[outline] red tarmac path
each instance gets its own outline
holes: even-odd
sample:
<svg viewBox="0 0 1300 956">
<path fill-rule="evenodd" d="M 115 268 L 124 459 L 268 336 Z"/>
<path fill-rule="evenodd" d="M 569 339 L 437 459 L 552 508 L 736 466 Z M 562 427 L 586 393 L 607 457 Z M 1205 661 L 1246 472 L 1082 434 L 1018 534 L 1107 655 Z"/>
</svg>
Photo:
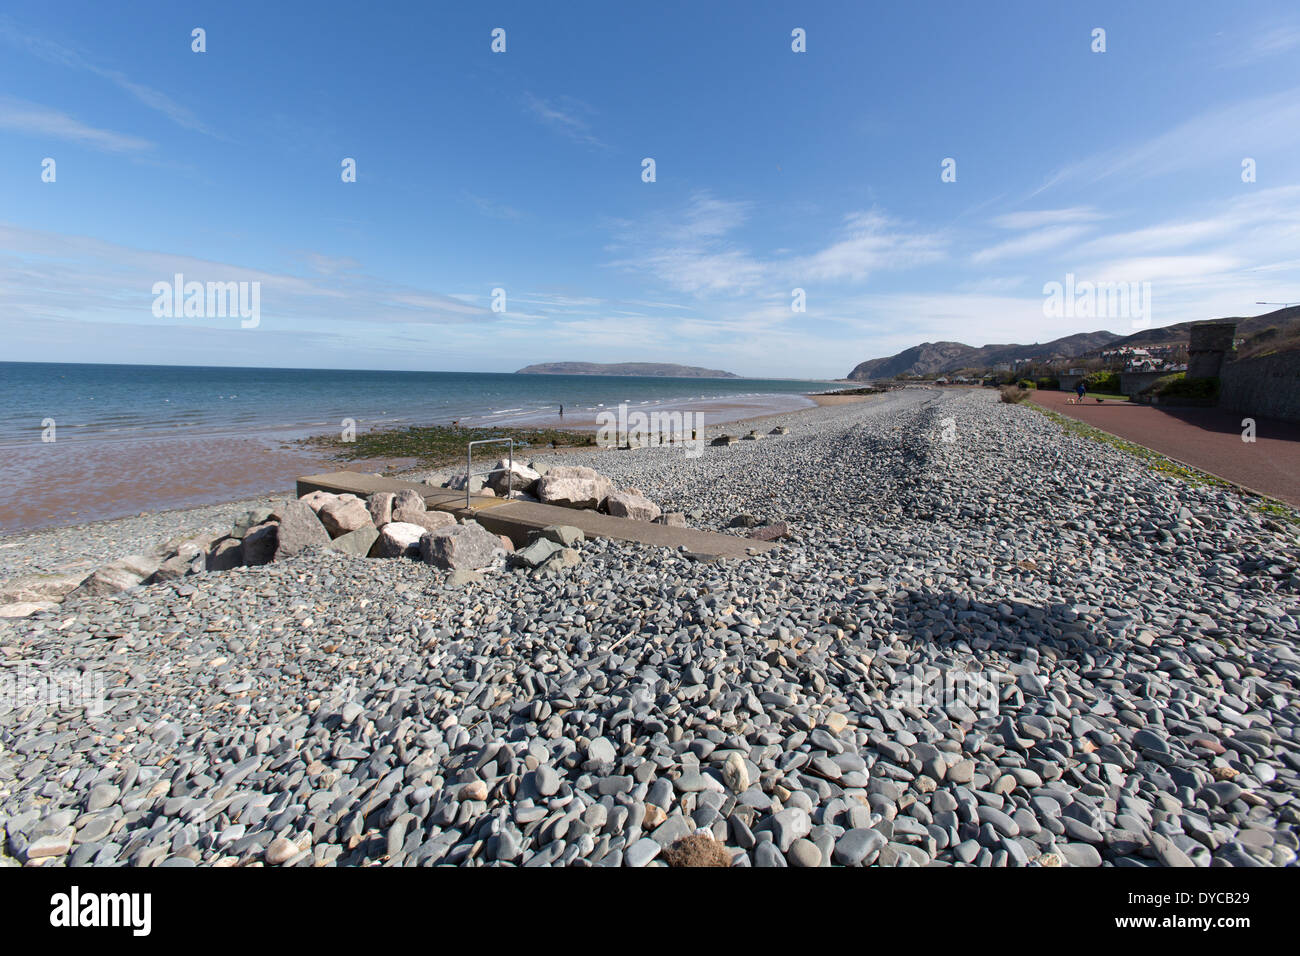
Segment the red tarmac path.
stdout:
<svg viewBox="0 0 1300 956">
<path fill-rule="evenodd" d="M 1081 406 L 1066 403 L 1074 393 L 1043 391 L 1034 393 L 1032 400 L 1041 406 L 1106 431 L 1238 485 L 1300 507 L 1300 425 L 1256 417 L 1256 442 L 1242 442 L 1244 414 L 1201 408 L 1164 408 L 1107 400 L 1099 403 L 1090 395 Z"/>
</svg>

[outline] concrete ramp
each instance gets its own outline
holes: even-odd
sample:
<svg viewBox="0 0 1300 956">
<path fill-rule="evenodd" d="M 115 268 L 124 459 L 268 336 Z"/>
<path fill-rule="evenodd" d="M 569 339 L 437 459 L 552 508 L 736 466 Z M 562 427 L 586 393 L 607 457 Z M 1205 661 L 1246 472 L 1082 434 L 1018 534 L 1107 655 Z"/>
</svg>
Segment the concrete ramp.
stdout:
<svg viewBox="0 0 1300 956">
<path fill-rule="evenodd" d="M 468 510 L 464 493 L 417 483 L 356 472 L 338 472 L 301 477 L 297 483 L 298 496 L 319 490 L 336 494 L 352 493 L 362 498 L 380 492 L 414 491 L 423 497 L 427 508 L 473 518 L 494 533 L 505 535 L 518 545 L 526 543 L 530 532 L 552 525 L 569 525 L 580 528 L 587 537 L 634 542 L 676 550 L 682 548 L 701 558 L 744 558 L 775 548 L 774 543 L 737 536 L 616 517 L 592 511 L 483 495 L 471 495 Z"/>
</svg>

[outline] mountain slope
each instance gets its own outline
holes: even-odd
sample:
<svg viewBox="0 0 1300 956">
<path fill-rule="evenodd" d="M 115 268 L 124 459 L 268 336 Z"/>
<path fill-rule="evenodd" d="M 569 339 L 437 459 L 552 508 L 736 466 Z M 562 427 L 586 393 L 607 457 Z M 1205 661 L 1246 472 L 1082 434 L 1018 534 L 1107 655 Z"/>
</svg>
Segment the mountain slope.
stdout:
<svg viewBox="0 0 1300 956">
<path fill-rule="evenodd" d="M 1025 344 L 991 344 L 977 348 L 956 342 L 923 343 L 892 356 L 870 360 L 859 364 L 848 375 L 849 379 L 859 381 L 888 378 L 897 376 L 954 372 L 965 369 L 984 369 L 1022 359 L 1041 358 L 1046 359 L 1056 356 L 1069 357 L 1104 348 L 1121 339 L 1119 335 L 1106 331 L 1078 333 L 1045 343 Z"/>
<path fill-rule="evenodd" d="M 1294 306 L 1258 316 L 1228 318 L 1208 320 L 1218 322 L 1233 322 L 1237 324 L 1236 337 L 1246 339 L 1248 344 L 1255 338 L 1267 332 L 1266 338 L 1288 339 L 1300 331 L 1300 306 Z M 1141 331 L 1117 340 L 1101 348 L 1121 346 L 1145 347 L 1151 345 L 1184 344 L 1189 341 L 1191 327 L 1200 322 L 1184 322 L 1173 325 Z"/>
<path fill-rule="evenodd" d="M 1055 357 L 1070 359 L 1096 358 L 1104 350 L 1120 347 L 1187 344 L 1191 328 L 1199 322 L 1190 321 L 1120 336 L 1108 331 L 1078 333 L 1038 345 L 994 344 L 976 348 L 955 342 L 923 343 L 891 356 L 869 360 L 855 367 L 847 378 L 858 381 L 891 378 L 900 375 L 920 375 L 983 370 L 1025 359 L 1049 360 Z M 1295 348 L 1300 341 L 1300 306 L 1292 306 L 1261 315 L 1210 320 L 1237 323 L 1237 339 L 1246 340 L 1237 352 L 1240 357 Z"/>
</svg>

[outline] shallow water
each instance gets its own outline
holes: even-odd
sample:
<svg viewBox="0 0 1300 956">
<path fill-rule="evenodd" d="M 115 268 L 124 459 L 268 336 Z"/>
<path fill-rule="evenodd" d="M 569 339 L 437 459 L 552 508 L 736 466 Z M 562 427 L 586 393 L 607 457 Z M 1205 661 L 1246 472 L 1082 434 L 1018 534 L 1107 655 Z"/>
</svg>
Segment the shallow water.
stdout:
<svg viewBox="0 0 1300 956">
<path fill-rule="evenodd" d="M 810 406 L 806 393 L 830 387 L 827 383 L 748 379 L 703 379 L 455 373 L 0 363 L 0 488 L 0 532 L 61 525 L 214 502 L 291 488 L 297 475 L 344 467 L 301 447 L 285 444 L 296 437 L 341 431 L 350 421 L 357 432 L 404 425 L 445 424 L 597 428 L 603 411 L 615 414 L 623 401 L 631 411 L 694 412 L 696 424 L 710 425 Z M 374 462 L 349 466 L 375 472 L 385 463 Z"/>
</svg>

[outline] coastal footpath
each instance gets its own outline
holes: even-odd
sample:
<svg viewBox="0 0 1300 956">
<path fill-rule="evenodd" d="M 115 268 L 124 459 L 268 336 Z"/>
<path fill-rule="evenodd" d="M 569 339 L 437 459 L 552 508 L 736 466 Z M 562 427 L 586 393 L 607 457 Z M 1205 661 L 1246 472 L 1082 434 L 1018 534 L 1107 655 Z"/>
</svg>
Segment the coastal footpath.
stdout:
<svg viewBox="0 0 1300 956">
<path fill-rule="evenodd" d="M 1266 866 L 1295 864 L 1299 816 L 1300 540 L 1291 526 L 1231 489 L 1160 474 L 1121 450 L 1067 433 L 1043 415 L 983 391 L 908 390 L 771 418 L 790 433 L 708 448 L 696 459 L 676 447 L 556 455 L 553 461 L 591 466 L 700 528 L 731 533 L 783 521 L 789 533 L 774 550 L 733 562 L 607 540 L 582 541 L 577 560 L 543 575 L 499 562 L 471 580 L 410 558 L 371 559 L 314 547 L 269 564 L 196 574 L 107 596 L 70 597 L 56 608 L 0 624 L 0 660 L 5 674 L 74 671 L 104 679 L 105 711 L 96 715 L 9 699 L 0 705 L 0 862 L 35 865 L 690 865 Z M 153 540 L 232 522 L 245 503 L 12 537 L 0 542 L 0 576 L 118 558 Z"/>
</svg>

